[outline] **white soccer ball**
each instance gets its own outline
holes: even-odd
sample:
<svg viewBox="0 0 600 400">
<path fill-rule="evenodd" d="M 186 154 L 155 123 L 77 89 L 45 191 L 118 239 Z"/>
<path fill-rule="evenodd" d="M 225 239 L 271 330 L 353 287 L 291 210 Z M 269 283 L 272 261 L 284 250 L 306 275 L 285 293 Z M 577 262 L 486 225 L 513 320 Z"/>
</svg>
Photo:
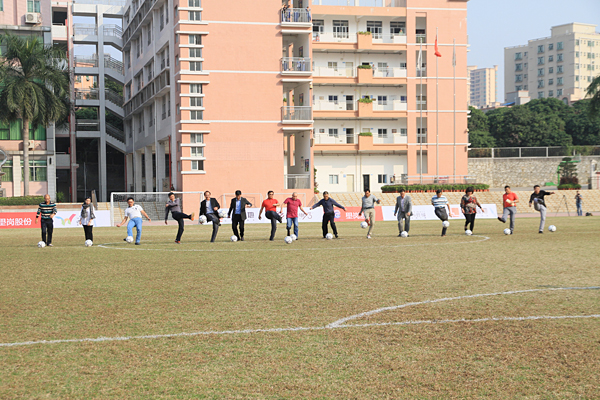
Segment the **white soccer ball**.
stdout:
<svg viewBox="0 0 600 400">
<path fill-rule="evenodd" d="M 550 232 L 554 232 L 556 231 L 556 227 L 554 225 L 550 225 L 548 228 L 548 229 Z"/>
<path fill-rule="evenodd" d="M 366 221 L 362 221 L 360 225 L 362 229 L 366 229 L 368 227 L 368 223 Z"/>
<path fill-rule="evenodd" d="M 293 241 L 297 240 L 297 236 L 295 234 L 291 234 L 290 237 L 291 237 Z"/>
<path fill-rule="evenodd" d="M 465 235 L 470 236 L 472 235 L 472 231 L 470 230 L 465 230 Z"/>
<path fill-rule="evenodd" d="M 333 235 L 331 233 L 327 233 L 325 237 L 328 241 L 329 240 L 333 239 Z"/>
<path fill-rule="evenodd" d="M 286 244 L 290 244 L 294 241 L 293 240 L 291 236 L 286 236 L 284 239 L 284 240 Z"/>
<path fill-rule="evenodd" d="M 450 224 L 449 221 L 443 221 L 442 225 L 446 228 L 449 227 Z"/>
<path fill-rule="evenodd" d="M 511 230 L 509 228 L 505 228 L 507 229 L 503 229 L 505 230 L 503 231 L 505 235 L 509 235 L 511 234 Z"/>
<path fill-rule="evenodd" d="M 204 215 L 199 216 L 199 220 L 198 218 L 200 224 L 206 224 L 207 222 L 207 217 Z"/>
<path fill-rule="evenodd" d="M 408 237 L 408 233 L 406 231 L 402 231 L 400 235 L 401 235 L 402 238 L 404 238 Z"/>
<path fill-rule="evenodd" d="M 85 244 L 86 247 L 90 247 L 94 245 L 93 244 L 92 240 L 86 240 L 84 244 Z"/>
<path fill-rule="evenodd" d="M 129 243 L 133 243 L 134 239 L 132 236 L 128 236 L 127 238 L 126 236 L 126 242 Z"/>
<path fill-rule="evenodd" d="M 41 241 L 39 242 L 38 242 L 37 246 L 39 247 L 37 248 L 42 248 L 46 247 L 46 246 L 45 242 Z"/>
<path fill-rule="evenodd" d="M 227 215 L 225 211 L 221 209 L 219 211 L 218 209 L 218 214 L 219 218 L 226 218 Z"/>
<path fill-rule="evenodd" d="M 230 237 L 231 242 L 237 242 L 238 240 L 237 236 L 233 235 Z"/>
</svg>

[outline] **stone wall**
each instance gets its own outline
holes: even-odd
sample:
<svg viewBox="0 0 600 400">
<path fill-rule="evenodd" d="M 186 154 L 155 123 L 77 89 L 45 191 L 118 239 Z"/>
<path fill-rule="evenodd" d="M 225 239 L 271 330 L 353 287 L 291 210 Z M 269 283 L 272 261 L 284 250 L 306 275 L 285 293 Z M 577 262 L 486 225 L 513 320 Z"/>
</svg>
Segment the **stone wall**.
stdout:
<svg viewBox="0 0 600 400">
<path fill-rule="evenodd" d="M 547 158 L 469 158 L 468 163 L 469 171 L 469 175 L 475 177 L 477 183 L 489 184 L 493 189 L 507 185 L 514 187 L 531 187 L 536 184 L 543 185 L 547 182 L 552 182 L 557 183 L 557 167 L 564 157 L 549 157 Z M 583 156 L 581 162 L 576 164 L 578 176 L 581 184 L 587 184 L 590 173 L 590 169 L 591 161 L 594 160 L 600 164 L 600 156 Z"/>
</svg>

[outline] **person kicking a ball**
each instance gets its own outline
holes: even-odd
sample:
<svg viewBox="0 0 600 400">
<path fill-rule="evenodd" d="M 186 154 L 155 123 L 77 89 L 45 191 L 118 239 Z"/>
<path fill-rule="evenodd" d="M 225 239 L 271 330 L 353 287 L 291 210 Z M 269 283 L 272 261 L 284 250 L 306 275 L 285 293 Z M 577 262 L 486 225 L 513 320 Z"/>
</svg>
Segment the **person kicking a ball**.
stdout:
<svg viewBox="0 0 600 400">
<path fill-rule="evenodd" d="M 505 193 L 503 196 L 503 213 L 502 217 L 498 217 L 498 220 L 505 223 L 510 214 L 510 232 L 512 236 L 514 229 L 514 221 L 516 214 L 516 205 L 519 201 L 518 196 L 512 192 L 510 186 L 506 185 L 505 188 Z"/>
<path fill-rule="evenodd" d="M 540 212 L 540 218 L 539 233 L 542 234 L 544 233 L 544 229 L 546 217 L 546 207 L 544 199 L 545 196 L 554 194 L 554 192 L 548 192 L 540 189 L 540 185 L 534 185 L 534 192 L 531 194 L 529 202 L 529 207 L 534 206 L 535 210 Z"/>
<path fill-rule="evenodd" d="M 141 206 L 134 204 L 134 200 L 131 196 L 127 199 L 128 207 L 125 211 L 125 216 L 122 222 L 116 225 L 118 227 L 122 227 L 129 218 L 129 222 L 127 226 L 127 237 L 133 237 L 133 228 L 135 225 L 136 231 L 136 236 L 135 245 L 140 245 L 142 230 L 142 215 L 148 219 L 148 222 L 151 222 L 151 220 Z M 126 237 L 123 241 L 127 241 Z"/>
</svg>

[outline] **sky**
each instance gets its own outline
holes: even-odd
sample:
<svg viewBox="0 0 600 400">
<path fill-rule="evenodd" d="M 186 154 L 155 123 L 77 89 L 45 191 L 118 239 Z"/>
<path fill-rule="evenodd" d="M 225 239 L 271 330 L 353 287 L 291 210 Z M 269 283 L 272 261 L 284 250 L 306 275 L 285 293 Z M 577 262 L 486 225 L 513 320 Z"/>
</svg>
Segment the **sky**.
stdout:
<svg viewBox="0 0 600 400">
<path fill-rule="evenodd" d="M 476 65 L 480 68 L 498 66 L 498 101 L 504 102 L 504 47 L 528 44 L 528 40 L 550 36 L 550 30 L 552 26 L 575 22 L 599 25 L 596 31 L 600 31 L 600 0 L 471 0 L 467 3 L 468 11 L 468 26 L 469 42 L 468 65 Z"/>
</svg>

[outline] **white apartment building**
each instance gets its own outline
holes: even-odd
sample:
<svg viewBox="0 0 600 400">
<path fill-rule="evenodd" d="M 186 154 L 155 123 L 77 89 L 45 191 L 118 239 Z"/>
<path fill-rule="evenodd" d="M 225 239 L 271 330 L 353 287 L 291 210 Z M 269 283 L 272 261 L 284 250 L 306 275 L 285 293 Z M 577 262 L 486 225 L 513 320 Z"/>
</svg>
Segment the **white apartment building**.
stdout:
<svg viewBox="0 0 600 400">
<path fill-rule="evenodd" d="M 497 78 L 498 66 L 494 66 L 493 68 L 477 68 L 477 66 L 468 66 L 469 80 L 469 105 L 478 108 L 488 107 L 496 104 L 497 100 Z"/>
<path fill-rule="evenodd" d="M 552 27 L 550 37 L 530 40 L 527 45 L 516 46 L 505 48 L 505 83 L 504 92 L 506 101 L 508 93 L 524 90 L 528 90 L 532 98 L 558 98 L 568 104 L 580 100 L 585 97 L 585 90 L 593 78 L 600 70 L 600 33 L 596 32 L 597 25 L 577 23 L 571 23 Z"/>
</svg>

